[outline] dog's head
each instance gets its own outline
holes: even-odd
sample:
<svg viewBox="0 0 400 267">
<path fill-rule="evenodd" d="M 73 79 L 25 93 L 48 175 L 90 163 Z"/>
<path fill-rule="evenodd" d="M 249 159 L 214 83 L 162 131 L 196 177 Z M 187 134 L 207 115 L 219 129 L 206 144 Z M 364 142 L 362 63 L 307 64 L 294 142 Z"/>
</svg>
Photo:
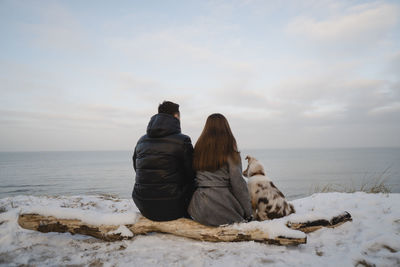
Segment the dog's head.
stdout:
<svg viewBox="0 0 400 267">
<path fill-rule="evenodd" d="M 247 155 L 245 159 L 248 161 L 248 165 L 246 169 L 246 170 L 243 171 L 243 176 L 248 177 L 248 178 L 255 175 L 266 175 L 263 165 L 255 158 L 251 156 Z"/>
</svg>

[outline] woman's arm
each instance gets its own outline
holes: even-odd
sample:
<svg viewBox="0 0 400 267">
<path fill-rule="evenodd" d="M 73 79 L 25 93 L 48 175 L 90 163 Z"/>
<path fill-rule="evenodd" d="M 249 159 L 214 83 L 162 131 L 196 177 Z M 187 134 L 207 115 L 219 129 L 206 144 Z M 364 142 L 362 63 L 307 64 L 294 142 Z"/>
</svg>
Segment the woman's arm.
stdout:
<svg viewBox="0 0 400 267">
<path fill-rule="evenodd" d="M 245 219 L 250 218 L 252 214 L 252 210 L 250 196 L 248 189 L 247 184 L 243 178 L 242 174 L 242 170 L 241 161 L 237 164 L 234 163 L 232 159 L 228 158 L 228 163 L 230 176 L 230 180 L 232 188 L 232 192 L 241 205 L 245 212 Z"/>
</svg>

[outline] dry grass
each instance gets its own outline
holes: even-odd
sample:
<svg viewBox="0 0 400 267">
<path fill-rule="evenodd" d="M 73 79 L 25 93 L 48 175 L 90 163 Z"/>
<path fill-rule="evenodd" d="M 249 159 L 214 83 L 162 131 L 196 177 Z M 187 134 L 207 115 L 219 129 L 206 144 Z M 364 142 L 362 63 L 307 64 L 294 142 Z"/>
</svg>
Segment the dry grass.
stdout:
<svg viewBox="0 0 400 267">
<path fill-rule="evenodd" d="M 390 176 L 390 166 L 376 176 L 364 177 L 362 184 L 358 187 L 353 184 L 351 185 L 327 184 L 322 186 L 316 185 L 312 191 L 314 193 L 340 192 L 351 193 L 357 192 L 376 193 L 391 193 L 391 187 L 386 184 L 388 179 Z"/>
</svg>

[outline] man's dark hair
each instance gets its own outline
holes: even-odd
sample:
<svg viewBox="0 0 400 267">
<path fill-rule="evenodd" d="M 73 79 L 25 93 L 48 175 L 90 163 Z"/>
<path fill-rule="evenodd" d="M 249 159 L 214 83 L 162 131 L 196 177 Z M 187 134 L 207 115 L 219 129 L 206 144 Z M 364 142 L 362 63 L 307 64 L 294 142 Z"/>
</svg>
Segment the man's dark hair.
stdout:
<svg viewBox="0 0 400 267">
<path fill-rule="evenodd" d="M 164 101 L 163 103 L 158 106 L 158 113 L 163 113 L 173 115 L 177 113 L 179 114 L 179 105 L 175 103 L 168 101 Z"/>
</svg>

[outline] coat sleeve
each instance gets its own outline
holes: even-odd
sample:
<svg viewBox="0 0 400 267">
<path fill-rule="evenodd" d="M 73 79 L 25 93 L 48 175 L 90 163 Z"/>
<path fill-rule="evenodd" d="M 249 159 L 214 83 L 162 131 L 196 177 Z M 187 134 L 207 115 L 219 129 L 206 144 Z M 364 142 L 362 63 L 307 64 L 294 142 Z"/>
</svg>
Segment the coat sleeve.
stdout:
<svg viewBox="0 0 400 267">
<path fill-rule="evenodd" d="M 183 161 L 185 176 L 185 184 L 187 184 L 190 192 L 189 194 L 191 198 L 191 196 L 194 190 L 194 183 L 195 173 L 193 169 L 192 162 L 193 164 L 193 147 L 191 141 L 191 140 L 188 136 L 184 143 L 184 150 Z"/>
<path fill-rule="evenodd" d="M 251 218 L 252 212 L 250 196 L 248 189 L 247 184 L 242 175 L 242 169 L 241 162 L 238 164 L 233 163 L 232 159 L 228 159 L 228 160 L 230 179 L 232 190 L 233 195 L 234 195 L 241 205 L 245 212 L 245 219 Z"/>
<path fill-rule="evenodd" d="M 135 147 L 133 156 L 132 157 L 133 163 L 133 167 L 136 172 L 136 158 L 137 156 L 136 151 L 136 147 Z"/>
<path fill-rule="evenodd" d="M 184 196 L 183 194 L 184 204 L 185 207 L 186 213 L 189 206 L 190 202 L 195 190 L 195 186 L 194 181 L 195 177 L 195 173 L 192 166 L 193 158 L 193 147 L 191 141 L 191 140 L 188 136 L 184 142 L 183 161 L 184 173 L 185 177 L 184 178 Z M 188 213 L 184 216 L 190 218 L 190 215 Z"/>
</svg>

